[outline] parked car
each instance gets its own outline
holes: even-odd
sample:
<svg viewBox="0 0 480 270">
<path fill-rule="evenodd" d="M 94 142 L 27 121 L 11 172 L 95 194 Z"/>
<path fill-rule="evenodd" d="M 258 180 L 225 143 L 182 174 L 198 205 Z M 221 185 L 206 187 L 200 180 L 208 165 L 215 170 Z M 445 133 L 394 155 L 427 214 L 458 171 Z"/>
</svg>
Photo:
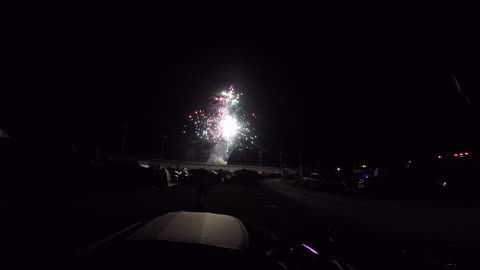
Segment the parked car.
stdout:
<svg viewBox="0 0 480 270">
<path fill-rule="evenodd" d="M 203 169 L 190 169 L 188 172 L 188 183 L 191 184 L 195 184 L 193 185 L 200 184 L 205 185 L 212 184 L 218 182 L 220 182 L 220 175 L 216 172 L 212 170 L 208 170 L 201 168 Z"/>
<path fill-rule="evenodd" d="M 233 176 L 229 182 L 231 183 L 240 184 L 254 184 L 260 177 L 259 173 L 252 170 L 243 169 L 233 172 Z"/>
<path fill-rule="evenodd" d="M 310 177 L 302 177 L 302 181 L 305 188 L 310 189 L 336 192 L 344 190 L 346 186 L 345 179 L 342 175 L 333 171 L 331 172 L 327 171 L 325 172 L 315 172 L 310 174 Z"/>
<path fill-rule="evenodd" d="M 221 169 L 216 171 L 220 176 L 220 181 L 223 183 L 228 182 L 232 179 L 233 175 L 233 172 L 226 170 Z"/>
<path fill-rule="evenodd" d="M 315 175 L 317 177 L 302 177 L 300 180 L 300 181 L 306 189 L 324 190 L 326 186 L 326 182 L 327 182 L 325 178 L 318 177 Z"/>
</svg>

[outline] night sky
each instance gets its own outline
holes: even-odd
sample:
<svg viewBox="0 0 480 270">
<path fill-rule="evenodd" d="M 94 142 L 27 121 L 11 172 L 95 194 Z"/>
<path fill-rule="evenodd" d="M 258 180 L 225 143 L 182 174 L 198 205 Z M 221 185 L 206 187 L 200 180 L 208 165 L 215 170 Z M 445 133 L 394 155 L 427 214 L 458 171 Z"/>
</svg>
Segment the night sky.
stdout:
<svg viewBox="0 0 480 270">
<path fill-rule="evenodd" d="M 119 152 L 123 129 L 128 126 L 128 151 L 137 154 L 160 155 L 162 136 L 167 136 L 167 157 L 180 159 L 185 145 L 191 144 L 192 136 L 182 134 L 187 115 L 205 102 L 216 92 L 233 85 L 244 94 L 242 102 L 245 109 L 258 116 L 254 123 L 266 164 L 278 162 L 279 153 L 284 152 L 291 159 L 300 158 L 306 162 L 340 162 L 392 158 L 407 158 L 472 147 L 478 107 L 478 49 L 473 24 L 447 13 L 435 17 L 398 15 L 368 16 L 363 13 L 355 14 L 320 12 L 294 12 L 287 9 L 282 12 L 222 12 L 213 16 L 202 11 L 171 13 L 166 9 L 155 15 L 108 12 L 64 14 L 25 12 L 15 16 L 4 25 L 3 69 L 0 128 L 10 131 L 14 136 L 46 146 L 70 141 L 113 152 Z M 472 102 L 472 110 L 458 92 L 452 79 L 453 73 Z"/>
</svg>

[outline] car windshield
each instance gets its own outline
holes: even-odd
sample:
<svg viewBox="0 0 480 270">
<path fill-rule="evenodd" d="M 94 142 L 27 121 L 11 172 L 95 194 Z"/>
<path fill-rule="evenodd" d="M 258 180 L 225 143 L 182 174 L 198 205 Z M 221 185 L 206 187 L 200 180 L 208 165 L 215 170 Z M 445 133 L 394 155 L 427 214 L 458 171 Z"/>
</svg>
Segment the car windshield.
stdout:
<svg viewBox="0 0 480 270">
<path fill-rule="evenodd" d="M 227 215 L 239 219 L 250 235 L 273 235 L 283 243 L 303 243 L 312 255 L 318 255 L 318 247 L 326 242 L 328 253 L 360 264 L 379 260 L 379 254 L 417 254 L 422 262 L 478 268 L 480 189 L 478 167 L 478 47 L 474 37 L 478 30 L 472 24 L 452 19 L 452 15 L 408 20 L 406 14 L 377 19 L 364 13 L 327 12 L 305 7 L 298 12 L 287 9 L 280 11 L 253 9 L 246 12 L 233 8 L 220 13 L 206 7 L 197 10 L 160 14 L 104 12 L 46 15 L 51 12 L 14 12 L 4 35 L 2 94 L 0 101 L 0 212 L 2 250 L 23 258 L 39 256 L 45 259 L 69 256 L 138 222 L 145 224 L 168 213 L 187 212 Z M 183 228 L 183 235 L 168 241 L 207 244 L 204 232 L 219 232 L 223 226 L 200 217 Z M 157 225 L 151 235 L 165 235 L 169 225 Z M 385 263 L 396 265 L 396 257 L 384 255 Z M 227 236 L 213 241 L 232 245 Z M 250 245 L 256 249 L 257 242 L 253 236 Z"/>
</svg>

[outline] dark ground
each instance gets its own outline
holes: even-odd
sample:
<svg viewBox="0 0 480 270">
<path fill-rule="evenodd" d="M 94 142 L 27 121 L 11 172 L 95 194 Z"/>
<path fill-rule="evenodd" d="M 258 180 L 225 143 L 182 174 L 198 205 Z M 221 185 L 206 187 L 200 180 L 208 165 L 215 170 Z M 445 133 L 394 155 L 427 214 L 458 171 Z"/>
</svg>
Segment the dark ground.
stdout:
<svg viewBox="0 0 480 270">
<path fill-rule="evenodd" d="M 439 256 L 467 264 L 474 264 L 480 237 L 480 217 L 477 207 L 438 205 L 397 200 L 377 199 L 311 192 L 290 186 L 280 179 L 268 179 L 257 185 L 244 186 L 223 184 L 210 187 L 204 211 L 229 214 L 237 217 L 250 226 L 266 230 L 291 240 L 319 240 L 330 227 L 334 228 L 341 243 L 364 250 L 368 247 L 402 249 L 421 251 L 428 255 Z M 126 226 L 138 221 L 150 219 L 168 211 L 189 210 L 196 210 L 198 195 L 197 190 L 188 186 L 174 186 L 176 187 L 157 189 L 142 189 L 126 191 L 81 193 L 66 197 L 49 200 L 0 202 L 2 220 L 1 229 L 2 249 L 14 252 L 39 252 L 53 256 L 57 254 L 68 254 Z"/>
</svg>

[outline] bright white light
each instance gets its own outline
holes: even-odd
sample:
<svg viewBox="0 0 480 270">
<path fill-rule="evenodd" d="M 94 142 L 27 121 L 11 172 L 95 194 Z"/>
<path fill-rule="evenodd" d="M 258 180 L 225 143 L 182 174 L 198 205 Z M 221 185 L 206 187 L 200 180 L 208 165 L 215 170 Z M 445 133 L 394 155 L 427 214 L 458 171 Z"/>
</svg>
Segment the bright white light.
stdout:
<svg viewBox="0 0 480 270">
<path fill-rule="evenodd" d="M 361 165 L 362 168 L 366 168 L 368 166 L 364 165 Z"/>
<path fill-rule="evenodd" d="M 339 167 L 337 167 L 337 171 L 341 171 L 341 168 Z"/>
<path fill-rule="evenodd" d="M 236 119 L 229 115 L 227 115 L 221 120 L 220 125 L 220 127 L 222 134 L 223 137 L 228 140 L 235 136 L 237 134 L 239 127 L 239 126 Z"/>
</svg>

